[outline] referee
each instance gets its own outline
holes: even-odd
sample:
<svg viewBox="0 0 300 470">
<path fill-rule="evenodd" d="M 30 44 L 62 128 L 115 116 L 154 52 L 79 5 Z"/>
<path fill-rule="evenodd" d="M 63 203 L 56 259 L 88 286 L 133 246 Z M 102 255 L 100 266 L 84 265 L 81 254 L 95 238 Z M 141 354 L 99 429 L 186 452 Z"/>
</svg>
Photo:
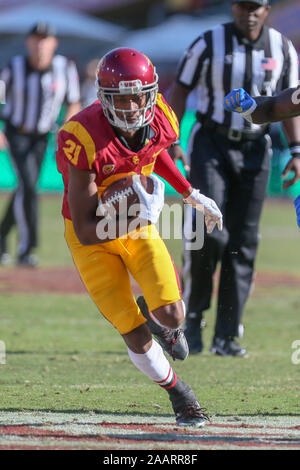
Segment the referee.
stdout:
<svg viewBox="0 0 300 470">
<path fill-rule="evenodd" d="M 242 314 L 252 284 L 255 259 L 258 243 L 259 222 L 268 180 L 271 151 L 271 142 L 267 125 L 259 126 L 244 120 L 240 114 L 225 111 L 223 102 L 226 95 L 233 89 L 242 87 L 253 96 L 270 96 L 285 88 L 298 86 L 298 57 L 292 43 L 277 31 L 264 24 L 270 9 L 268 0 L 237 0 L 231 4 L 233 21 L 205 32 L 192 43 L 180 61 L 176 81 L 172 87 L 169 101 L 180 121 L 185 110 L 186 100 L 191 90 L 195 89 L 198 95 L 197 110 L 197 119 L 190 136 L 187 155 L 189 160 L 191 185 L 216 201 L 224 217 L 224 229 L 205 236 L 204 247 L 198 251 L 185 251 L 183 277 L 185 299 L 187 307 L 186 327 L 185 331 L 191 353 L 200 353 L 203 348 L 201 328 L 204 311 L 210 307 L 213 285 L 213 277 L 218 262 L 221 262 L 215 331 L 210 351 L 221 356 L 246 356 L 246 351 L 235 338 L 242 336 Z M 283 123 L 290 146 L 300 141 L 300 130 L 293 118 Z M 294 154 L 289 163 L 289 169 L 295 172 L 295 181 L 300 177 L 300 154 Z M 174 159 L 184 158 L 180 144 L 169 150 Z"/>
<path fill-rule="evenodd" d="M 37 228 L 38 222 L 38 200 L 36 187 L 43 158 L 47 145 L 48 133 L 53 129 L 63 103 L 67 103 L 66 120 L 80 110 L 79 80 L 75 64 L 62 55 L 54 55 L 58 45 L 54 30 L 48 23 L 38 23 L 32 28 L 27 37 L 26 44 L 29 55 L 13 57 L 7 67 L 2 70 L 0 78 L 6 83 L 6 103 L 2 111 L 2 118 L 5 122 L 5 131 L 0 133 L 0 148 L 8 147 L 18 180 L 18 185 L 8 204 L 4 217 L 0 225 L 0 260 L 2 264 L 7 264 L 11 261 L 7 249 L 7 236 L 12 228 L 16 223 L 19 237 L 17 264 L 28 266 L 36 266 L 38 257 L 31 251 L 38 246 Z"/>
</svg>

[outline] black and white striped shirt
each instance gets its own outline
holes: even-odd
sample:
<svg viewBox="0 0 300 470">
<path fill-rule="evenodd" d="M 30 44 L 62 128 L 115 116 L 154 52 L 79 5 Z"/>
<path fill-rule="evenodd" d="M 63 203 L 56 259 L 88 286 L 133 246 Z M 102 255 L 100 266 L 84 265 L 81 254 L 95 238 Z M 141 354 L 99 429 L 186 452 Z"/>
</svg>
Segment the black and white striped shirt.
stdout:
<svg viewBox="0 0 300 470">
<path fill-rule="evenodd" d="M 197 95 L 197 109 L 200 115 L 233 129 L 240 130 L 246 129 L 256 130 L 258 126 L 247 121 L 238 113 L 227 112 L 224 108 L 224 97 L 233 89 L 242 87 L 253 96 L 266 95 L 270 96 L 288 87 L 296 87 L 298 83 L 298 57 L 295 49 L 290 40 L 274 29 L 264 26 L 261 34 L 257 41 L 251 42 L 241 35 L 232 23 L 226 23 L 206 32 L 196 39 L 187 50 L 179 64 L 177 76 L 177 82 L 183 86 L 196 91 Z"/>
<path fill-rule="evenodd" d="M 80 99 L 79 79 L 75 63 L 61 55 L 55 55 L 51 65 L 47 70 L 41 72 L 36 70 L 31 67 L 27 58 L 21 55 L 13 57 L 8 66 L 2 70 L 0 77 L 6 84 L 6 101 L 2 111 L 2 118 L 13 126 L 18 128 L 22 128 L 22 133 L 35 134 L 46 134 L 52 129 L 56 121 L 63 103 L 69 104 L 78 102 Z"/>
</svg>

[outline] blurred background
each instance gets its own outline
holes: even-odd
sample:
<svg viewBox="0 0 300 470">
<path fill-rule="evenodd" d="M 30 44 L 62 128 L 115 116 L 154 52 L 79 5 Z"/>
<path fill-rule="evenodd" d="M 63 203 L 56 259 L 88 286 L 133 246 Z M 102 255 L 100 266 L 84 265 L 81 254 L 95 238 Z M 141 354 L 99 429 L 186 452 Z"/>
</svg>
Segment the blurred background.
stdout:
<svg viewBox="0 0 300 470">
<path fill-rule="evenodd" d="M 57 0 L 49 1 L 11 0 L 0 0 L 0 43 L 1 47 L 0 68 L 3 68 L 13 55 L 25 52 L 24 40 L 29 29 L 37 21 L 46 20 L 55 26 L 60 41 L 58 51 L 76 61 L 82 85 L 82 105 L 87 105 L 97 97 L 94 85 L 94 71 L 97 60 L 109 50 L 119 46 L 126 46 L 138 49 L 147 54 L 156 66 L 160 79 L 160 89 L 166 96 L 171 82 L 174 77 L 178 61 L 185 48 L 202 32 L 216 25 L 231 20 L 230 1 L 210 0 Z M 291 39 L 300 55 L 300 7 L 299 0 L 273 0 L 268 23 Z M 280 174 L 290 156 L 280 124 L 275 124 L 272 131 L 273 149 L 272 169 L 268 189 L 268 196 L 292 198 L 300 193 L 299 183 L 286 190 L 281 189 Z M 62 177 L 57 173 L 54 158 L 56 133 L 49 134 L 49 143 L 44 160 L 39 182 L 39 191 L 44 192 L 62 191 Z M 16 178 L 8 156 L 5 152 L 1 152 L 0 191 L 9 191 L 15 186 Z M 181 128 L 182 144 L 185 149 L 190 129 L 194 121 L 193 101 L 191 96 L 189 108 L 184 117 Z M 65 112 L 62 108 L 58 128 Z M 167 193 L 174 194 L 171 188 L 167 185 Z"/>
<path fill-rule="evenodd" d="M 80 411 L 80 421 L 86 412 L 96 412 L 150 416 L 163 415 L 171 410 L 167 396 L 149 388 L 148 379 L 143 380 L 139 372 L 130 364 L 121 338 L 99 313 L 79 278 L 63 236 L 64 227 L 61 209 L 63 184 L 55 163 L 56 133 L 66 113 L 63 107 L 55 130 L 50 134 L 39 181 L 41 226 L 41 242 L 38 252 L 41 266 L 37 270 L 10 266 L 0 266 L 0 339 L 6 343 L 7 365 L 0 365 L 1 380 L 0 413 L 7 423 L 3 413 L 14 411 L 26 410 L 30 423 L 37 422 L 37 413 L 33 417 L 27 410 L 66 411 L 63 420 L 69 423 L 70 411 Z M 217 295 L 205 317 L 207 325 L 203 334 L 207 350 L 202 355 L 191 356 L 187 362 L 176 364 L 176 369 L 201 397 L 210 412 L 243 427 L 242 417 L 261 415 L 264 419 L 271 418 L 278 424 L 280 415 L 300 417 L 299 380 L 300 367 L 291 363 L 291 345 L 299 338 L 300 234 L 292 201 L 300 192 L 299 183 L 286 190 L 282 189 L 281 172 L 290 156 L 280 123 L 272 129 L 273 149 L 272 168 L 260 228 L 260 244 L 250 302 L 246 305 L 244 347 L 251 352 L 248 360 L 219 360 L 209 353 L 208 344 L 213 332 Z M 75 61 L 80 74 L 83 106 L 96 99 L 95 78 L 95 65 L 101 56 L 114 47 L 127 46 L 142 50 L 155 63 L 160 79 L 160 91 L 167 95 L 169 86 L 174 78 L 178 61 L 185 48 L 204 31 L 231 19 L 230 1 L 210 0 L 43 0 L 0 0 L 0 70 L 4 67 L 12 56 L 25 53 L 24 40 L 28 31 L 36 21 L 47 20 L 57 29 L 59 41 L 58 53 L 66 55 Z M 277 1 L 273 0 L 268 23 L 291 39 L 300 54 L 300 0 Z M 0 216 L 4 211 L 9 194 L 16 185 L 16 177 L 7 151 L 0 151 Z M 181 144 L 185 147 L 195 117 L 192 97 L 181 125 Z M 165 241 L 178 269 L 182 267 L 182 239 Z M 17 433 L 13 440 L 11 435 L 4 441 L 9 426 L 5 425 L 0 443 L 11 447 L 30 438 L 20 434 L 18 425 L 9 427 Z M 18 243 L 16 231 L 12 231 L 9 247 L 13 244 L 15 252 Z M 172 203 L 174 194 L 167 185 L 168 202 Z M 290 446 L 300 445 L 295 442 L 295 434 L 290 434 Z M 41 434 L 41 438 L 49 443 L 49 437 Z M 249 439 L 244 437 L 244 444 L 249 446 Z"/>
</svg>

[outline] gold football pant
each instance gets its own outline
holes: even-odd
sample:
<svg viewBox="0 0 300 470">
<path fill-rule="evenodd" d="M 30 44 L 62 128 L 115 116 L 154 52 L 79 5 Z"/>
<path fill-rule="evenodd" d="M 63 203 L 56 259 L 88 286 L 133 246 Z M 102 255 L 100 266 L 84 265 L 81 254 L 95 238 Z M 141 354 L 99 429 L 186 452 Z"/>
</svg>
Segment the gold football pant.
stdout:
<svg viewBox="0 0 300 470">
<path fill-rule="evenodd" d="M 132 233 L 126 238 L 121 238 L 101 244 L 89 245 L 82 245 L 77 238 L 72 223 L 69 219 L 65 219 L 65 237 L 77 269 L 84 284 L 91 297 L 104 317 L 117 328 L 122 335 L 130 332 L 147 321 L 142 315 L 135 301 L 131 286 L 129 272 L 136 281 L 142 291 L 150 311 L 177 301 L 181 299 L 181 293 L 178 276 L 171 257 L 164 242 L 160 237 L 155 226 L 151 225 L 142 228 Z"/>
</svg>

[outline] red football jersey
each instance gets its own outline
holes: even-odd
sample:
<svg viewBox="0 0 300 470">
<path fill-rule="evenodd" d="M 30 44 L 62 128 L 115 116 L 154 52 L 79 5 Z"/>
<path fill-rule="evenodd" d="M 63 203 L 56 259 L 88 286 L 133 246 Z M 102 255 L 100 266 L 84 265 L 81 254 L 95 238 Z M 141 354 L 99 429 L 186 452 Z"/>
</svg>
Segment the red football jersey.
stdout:
<svg viewBox="0 0 300 470">
<path fill-rule="evenodd" d="M 154 134 L 143 148 L 135 152 L 125 147 L 115 133 L 112 127 L 104 115 L 100 102 L 97 101 L 74 116 L 61 128 L 58 134 L 58 146 L 56 157 L 58 171 L 62 173 L 64 184 L 64 195 L 62 213 L 64 217 L 71 219 L 70 211 L 67 198 L 68 186 L 68 163 L 81 170 L 90 170 L 95 172 L 99 195 L 114 181 L 129 174 L 142 174 L 149 176 L 153 170 L 157 156 L 164 150 L 170 147 L 171 143 L 177 140 L 179 136 L 179 125 L 175 114 L 161 94 L 158 94 L 154 119 L 150 124 Z"/>
</svg>

